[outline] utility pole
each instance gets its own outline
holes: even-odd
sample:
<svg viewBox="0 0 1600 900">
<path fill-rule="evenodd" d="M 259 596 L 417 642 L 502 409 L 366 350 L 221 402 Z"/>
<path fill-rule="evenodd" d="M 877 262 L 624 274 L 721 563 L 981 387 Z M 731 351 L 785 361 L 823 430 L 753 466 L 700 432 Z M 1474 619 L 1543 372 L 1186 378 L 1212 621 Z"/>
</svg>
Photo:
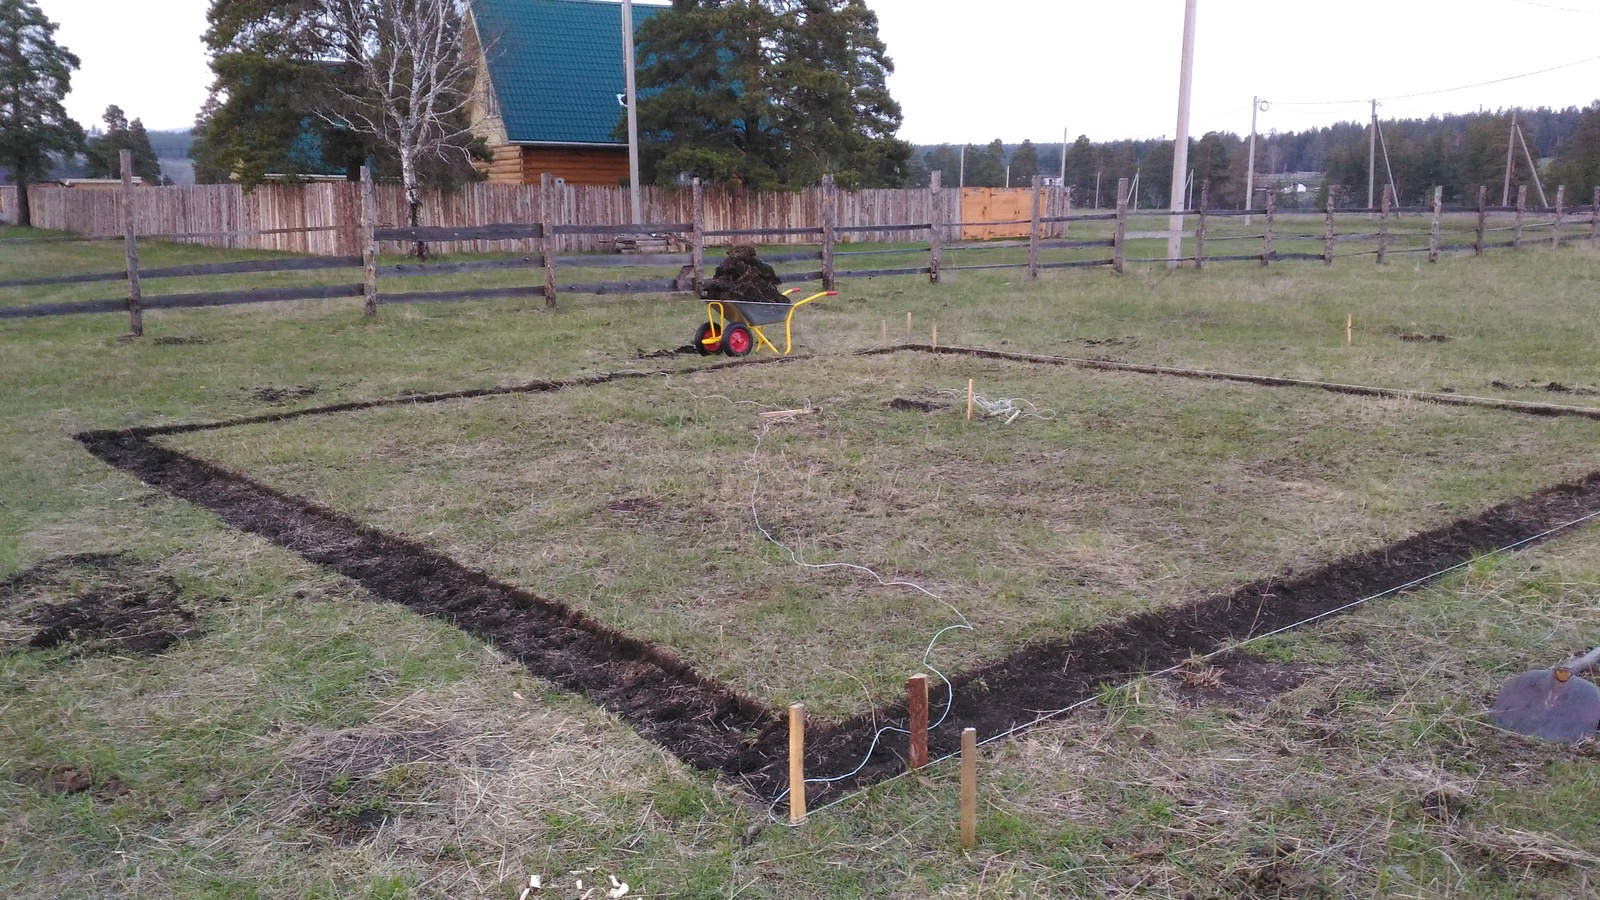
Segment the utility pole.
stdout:
<svg viewBox="0 0 1600 900">
<path fill-rule="evenodd" d="M 1186 0 L 1177 120 L 1172 176 L 1171 209 L 1167 254 L 1167 268 L 1177 269 L 1182 251 L 1182 232 L 1184 218 L 1181 214 L 1184 209 L 1182 185 L 1188 168 L 1187 153 L 1191 89 L 1194 53 L 1195 27 L 1197 0 Z"/>
<path fill-rule="evenodd" d="M 1374 98 L 1371 102 L 1371 123 L 1369 137 L 1369 173 L 1368 210 L 1373 209 L 1375 200 L 1375 174 L 1377 131 L 1378 118 L 1377 113 L 1378 102 Z"/>
<path fill-rule="evenodd" d="M 1065 126 L 1063 129 L 1063 137 L 1060 168 L 1060 180 L 1059 184 L 1064 192 L 1067 170 L 1067 163 L 1066 159 L 1067 149 L 1068 130 Z"/>
<path fill-rule="evenodd" d="M 965 155 L 966 144 L 963 144 L 960 149 L 958 172 L 958 188 L 964 189 Z"/>
<path fill-rule="evenodd" d="M 1094 209 L 1098 211 L 1100 207 L 1100 188 L 1101 170 L 1097 169 L 1095 176 L 1095 194 Z"/>
<path fill-rule="evenodd" d="M 1254 184 L 1254 173 L 1256 154 L 1257 112 L 1266 110 L 1271 105 L 1257 97 L 1253 97 L 1252 106 L 1252 121 L 1249 142 L 1249 149 L 1247 165 L 1247 181 L 1245 195 L 1245 208 L 1247 212 L 1244 223 L 1249 226 L 1252 217 L 1248 213 L 1253 202 Z"/>
<path fill-rule="evenodd" d="M 622 0 L 621 25 L 622 33 L 629 148 L 629 165 L 632 223 L 636 225 L 643 223 L 641 196 L 638 128 L 636 106 L 637 95 L 636 89 L 634 41 L 632 0 Z"/>
<path fill-rule="evenodd" d="M 1514 108 L 1512 116 L 1510 129 L 1508 133 L 1508 148 L 1501 207 L 1509 206 L 1510 198 L 1509 190 L 1511 183 L 1514 160 L 1514 150 L 1516 145 L 1517 127 L 1517 112 Z"/>
</svg>

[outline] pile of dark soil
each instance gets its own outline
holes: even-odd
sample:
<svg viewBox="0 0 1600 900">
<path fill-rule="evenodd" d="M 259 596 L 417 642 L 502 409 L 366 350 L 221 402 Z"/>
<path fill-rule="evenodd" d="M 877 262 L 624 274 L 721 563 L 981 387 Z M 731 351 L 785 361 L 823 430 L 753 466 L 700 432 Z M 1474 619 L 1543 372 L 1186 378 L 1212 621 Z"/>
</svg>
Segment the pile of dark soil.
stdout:
<svg viewBox="0 0 1600 900">
<path fill-rule="evenodd" d="M 704 286 L 704 297 L 709 300 L 734 300 L 760 302 L 789 303 L 789 299 L 780 291 L 781 280 L 772 267 L 759 259 L 755 247 L 751 245 L 735 245 L 729 249 L 724 259 L 716 268 L 713 279 Z"/>
<path fill-rule="evenodd" d="M 172 578 L 151 571 L 147 564 L 124 554 L 82 554 L 51 559 L 0 582 L 0 650 L 69 648 L 69 657 L 108 653 L 160 654 L 178 642 L 202 635 L 194 605 L 183 597 L 181 587 Z"/>
</svg>

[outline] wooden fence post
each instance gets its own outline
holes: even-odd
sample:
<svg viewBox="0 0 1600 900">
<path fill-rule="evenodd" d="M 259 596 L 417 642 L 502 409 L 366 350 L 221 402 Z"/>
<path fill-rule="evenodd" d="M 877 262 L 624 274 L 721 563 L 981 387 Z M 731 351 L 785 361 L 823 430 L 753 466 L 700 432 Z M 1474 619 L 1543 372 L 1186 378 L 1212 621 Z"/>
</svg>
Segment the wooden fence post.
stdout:
<svg viewBox="0 0 1600 900">
<path fill-rule="evenodd" d="M 558 250 L 558 239 L 554 231 L 556 215 L 556 200 L 553 179 L 549 173 L 542 173 L 540 177 L 540 199 L 542 240 L 541 245 L 544 266 L 545 280 L 543 289 L 547 308 L 554 309 L 557 304 L 557 291 L 556 258 Z"/>
<path fill-rule="evenodd" d="M 1565 191 L 1565 185 L 1558 185 L 1556 195 L 1551 235 L 1551 248 L 1560 247 L 1560 232 L 1563 222 Z"/>
<path fill-rule="evenodd" d="M 1392 192 L 1390 186 L 1384 185 L 1380 205 L 1380 212 L 1378 242 L 1376 257 L 1377 265 L 1384 265 L 1386 258 L 1388 235 L 1389 216 L 1392 199 Z"/>
<path fill-rule="evenodd" d="M 972 850 L 976 844 L 976 798 L 977 756 L 976 733 L 975 728 L 963 728 L 961 748 L 960 803 L 960 828 L 962 849 Z"/>
<path fill-rule="evenodd" d="M 1197 211 L 1198 217 L 1195 240 L 1195 268 L 1198 270 L 1203 268 L 1204 258 L 1204 245 L 1209 197 L 1209 179 L 1202 180 L 1200 206 Z"/>
<path fill-rule="evenodd" d="M 1028 253 L 1028 277 L 1030 281 L 1036 281 L 1038 277 L 1040 264 L 1041 214 L 1041 205 L 1042 197 L 1040 176 L 1036 174 L 1032 180 L 1032 193 L 1031 216 Z"/>
<path fill-rule="evenodd" d="M 1325 267 L 1331 267 L 1333 263 L 1333 251 L 1335 223 L 1334 218 L 1334 209 L 1337 189 L 1334 185 L 1329 185 L 1326 203 L 1324 243 L 1323 259 Z"/>
<path fill-rule="evenodd" d="M 1524 215 L 1526 207 L 1527 185 L 1523 184 L 1518 186 L 1514 225 L 1513 242 L 1513 250 L 1520 250 Z"/>
<path fill-rule="evenodd" d="M 142 297 L 139 276 L 139 265 L 135 223 L 135 197 L 133 179 L 131 150 L 125 149 L 119 153 L 122 187 L 122 203 L 127 289 L 127 306 L 130 316 L 130 332 L 133 337 L 143 336 L 142 313 Z"/>
<path fill-rule="evenodd" d="M 1069 239 L 1070 219 L 1073 197 L 1073 186 L 1064 187 L 1063 202 L 1059 213 L 1063 219 L 1060 230 L 1060 238 L 1064 240 Z"/>
<path fill-rule="evenodd" d="M 917 674 L 908 679 L 907 690 L 909 743 L 908 750 L 908 768 L 918 769 L 928 765 L 928 748 L 927 744 L 929 712 L 929 695 L 927 674 Z"/>
<path fill-rule="evenodd" d="M 1428 256 L 1428 262 L 1433 263 L 1437 262 L 1439 251 L 1440 226 L 1442 210 L 1442 185 L 1436 185 L 1433 192 L 1433 212 L 1430 230 L 1430 236 Z"/>
<path fill-rule="evenodd" d="M 822 286 L 824 290 L 835 290 L 834 252 L 836 221 L 836 197 L 834 180 L 832 174 L 824 174 L 822 181 L 822 189 L 820 197 L 823 238 L 821 263 L 822 267 Z"/>
<path fill-rule="evenodd" d="M 933 170 L 930 176 L 930 258 L 929 273 L 930 283 L 937 284 L 940 280 L 941 255 L 945 225 L 944 195 L 941 186 L 941 170 Z"/>
<path fill-rule="evenodd" d="M 700 178 L 695 177 L 692 182 L 692 210 L 691 253 L 692 285 L 694 293 L 697 298 L 701 296 L 703 286 L 704 264 L 704 221 L 703 188 Z"/>
<path fill-rule="evenodd" d="M 1477 211 L 1474 246 L 1474 256 L 1481 256 L 1484 249 L 1486 225 L 1486 209 L 1487 189 L 1486 185 L 1480 185 L 1477 201 Z"/>
<path fill-rule="evenodd" d="M 369 167 L 363 165 L 360 170 L 361 208 L 360 237 L 362 244 L 364 315 L 369 317 L 376 316 L 378 302 L 375 229 L 376 219 L 376 208 L 375 187 Z"/>
<path fill-rule="evenodd" d="M 1589 237 L 1588 239 L 1591 251 L 1595 248 L 1597 239 L 1600 235 L 1600 186 L 1595 186 L 1593 195 Z"/>
<path fill-rule="evenodd" d="M 1128 208 L 1129 182 L 1127 178 L 1118 178 L 1116 217 L 1113 238 L 1113 271 L 1120 274 L 1124 272 L 1125 262 L 1125 236 Z"/>
<path fill-rule="evenodd" d="M 1273 226 L 1275 207 L 1275 191 L 1268 187 L 1266 191 L 1264 219 L 1265 225 L 1264 229 L 1260 264 L 1263 268 L 1268 266 L 1273 253 Z"/>
<path fill-rule="evenodd" d="M 790 788 L 789 803 L 791 824 L 801 824 L 807 816 L 803 753 L 804 751 L 804 727 L 805 719 L 804 704 L 796 703 L 789 707 L 789 760 Z"/>
</svg>

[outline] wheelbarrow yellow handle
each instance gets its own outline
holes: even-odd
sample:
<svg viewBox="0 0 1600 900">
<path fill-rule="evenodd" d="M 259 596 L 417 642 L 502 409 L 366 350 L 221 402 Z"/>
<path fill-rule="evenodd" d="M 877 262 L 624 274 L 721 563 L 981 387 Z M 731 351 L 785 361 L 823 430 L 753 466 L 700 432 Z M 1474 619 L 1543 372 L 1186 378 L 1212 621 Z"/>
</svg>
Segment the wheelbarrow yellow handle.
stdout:
<svg viewBox="0 0 1600 900">
<path fill-rule="evenodd" d="M 785 319 L 785 346 L 781 355 L 786 355 L 790 352 L 792 340 L 791 335 L 791 329 L 792 319 L 797 309 L 808 303 L 822 297 L 838 295 L 836 291 L 822 291 L 795 302 L 791 306 L 790 310 Z M 797 288 L 783 292 L 787 295 L 792 292 L 798 292 Z"/>
</svg>

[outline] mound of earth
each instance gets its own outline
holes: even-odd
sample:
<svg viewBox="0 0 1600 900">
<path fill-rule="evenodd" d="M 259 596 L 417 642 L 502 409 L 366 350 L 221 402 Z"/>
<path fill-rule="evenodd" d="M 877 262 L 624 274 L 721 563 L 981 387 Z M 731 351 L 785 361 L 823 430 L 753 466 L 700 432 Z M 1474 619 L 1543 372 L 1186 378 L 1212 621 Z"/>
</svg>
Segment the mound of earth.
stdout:
<svg viewBox="0 0 1600 900">
<path fill-rule="evenodd" d="M 184 597 L 180 585 L 170 577 L 152 571 L 148 563 L 123 554 L 82 554 L 51 559 L 0 581 L 0 650 L 66 648 L 70 657 L 107 653 L 160 654 L 178 642 L 202 635 L 193 603 Z"/>
<path fill-rule="evenodd" d="M 731 247 L 723 260 L 716 268 L 713 279 L 704 285 L 704 297 L 709 300 L 731 300 L 761 302 L 788 303 L 789 299 L 780 291 L 781 280 L 772 267 L 760 260 L 754 246 L 746 244 Z"/>
</svg>

